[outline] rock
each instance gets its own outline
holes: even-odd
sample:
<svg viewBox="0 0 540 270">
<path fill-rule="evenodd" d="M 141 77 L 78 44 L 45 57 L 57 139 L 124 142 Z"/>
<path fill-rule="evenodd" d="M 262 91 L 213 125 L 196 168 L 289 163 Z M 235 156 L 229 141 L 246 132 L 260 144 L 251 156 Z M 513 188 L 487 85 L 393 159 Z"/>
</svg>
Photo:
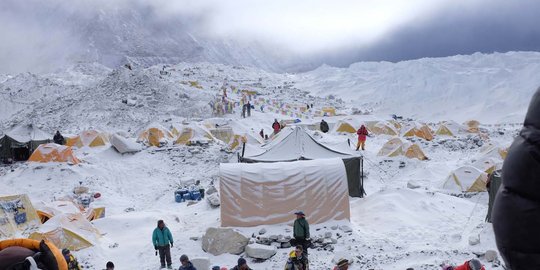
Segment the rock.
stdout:
<svg viewBox="0 0 540 270">
<path fill-rule="evenodd" d="M 190 260 L 193 265 L 196 269 L 210 269 L 210 262 L 209 258 L 203 257 L 197 257 L 195 258 L 190 258 Z"/>
<path fill-rule="evenodd" d="M 261 237 L 257 239 L 256 242 L 256 243 L 266 245 L 270 245 L 273 241 L 269 239 L 264 237 Z"/>
<path fill-rule="evenodd" d="M 453 234 L 451 237 L 451 238 L 454 242 L 458 242 L 461 241 L 461 237 L 462 238 L 460 234 Z"/>
<path fill-rule="evenodd" d="M 469 240 L 469 245 L 474 246 L 472 245 L 476 245 L 480 243 L 480 238 L 478 234 L 474 234 L 470 236 L 469 237 L 468 242 Z"/>
<path fill-rule="evenodd" d="M 337 239 L 331 238 L 332 244 L 337 244 Z"/>
<path fill-rule="evenodd" d="M 198 241 L 199 239 L 199 237 L 195 236 L 191 237 L 189 239 L 194 241 Z"/>
<path fill-rule="evenodd" d="M 324 237 L 327 238 L 331 238 L 332 237 L 332 233 L 330 232 L 325 232 Z"/>
<path fill-rule="evenodd" d="M 211 185 L 213 186 L 211 186 L 206 190 L 206 194 L 209 195 L 213 194 L 217 192 L 217 188 L 216 190 L 215 186 Z"/>
<path fill-rule="evenodd" d="M 407 188 L 412 189 L 417 189 L 421 187 L 416 181 L 412 180 L 411 180 L 407 182 Z"/>
<path fill-rule="evenodd" d="M 285 228 L 285 232 L 290 233 L 291 231 L 291 229 L 289 228 Z"/>
<path fill-rule="evenodd" d="M 200 201 L 193 201 L 191 200 L 187 202 L 187 206 L 190 206 L 198 203 Z"/>
<path fill-rule="evenodd" d="M 349 252 L 349 253 L 343 251 L 341 252 L 336 252 L 332 258 L 332 262 L 335 266 L 340 259 L 347 259 L 349 262 L 350 263 L 354 262 L 354 258 L 352 253 Z M 351 267 L 348 268 L 352 269 Z"/>
<path fill-rule="evenodd" d="M 277 242 L 273 242 L 269 245 L 276 248 L 281 248 L 281 243 Z"/>
<path fill-rule="evenodd" d="M 246 255 L 252 258 L 261 259 L 265 260 L 270 258 L 276 254 L 278 249 L 274 246 L 269 246 L 257 244 L 253 244 L 251 245 L 247 245 L 245 248 Z M 199 268 L 202 269 L 209 269 L 207 268 Z"/>
<path fill-rule="evenodd" d="M 268 231 L 264 228 L 263 228 L 259 231 L 259 235 L 262 235 L 266 233 Z"/>
<path fill-rule="evenodd" d="M 332 230 L 337 230 L 338 228 L 338 226 L 336 225 L 334 225 L 332 226 L 331 227 Z"/>
<path fill-rule="evenodd" d="M 212 194 L 207 196 L 207 201 L 211 206 L 215 208 L 220 206 L 220 199 L 218 193 L 214 193 Z"/>
<path fill-rule="evenodd" d="M 271 235 L 270 234 L 269 239 L 273 241 L 277 241 L 279 237 L 276 235 Z"/>
<path fill-rule="evenodd" d="M 485 254 L 485 257 L 486 261 L 491 262 L 495 261 L 498 257 L 497 252 L 494 250 L 487 250 Z"/>
<path fill-rule="evenodd" d="M 325 245 L 334 243 L 333 242 L 332 239 L 328 238 L 324 238 L 323 242 L 321 242 Z"/>
<path fill-rule="evenodd" d="M 238 255 L 245 251 L 244 250 L 249 241 L 249 239 L 241 234 L 236 232 L 229 228 L 214 228 L 210 227 L 212 228 L 208 228 L 205 234 L 202 238 L 202 249 L 206 252 L 210 253 L 216 256 L 221 254 L 228 253 Z"/>
<path fill-rule="evenodd" d="M 283 242 L 285 243 L 281 243 L 281 248 L 290 248 L 291 246 L 290 242 Z"/>
<path fill-rule="evenodd" d="M 340 228 L 343 232 L 347 233 L 352 232 L 352 230 L 349 226 L 345 225 L 341 225 L 343 226 L 340 226 Z"/>
</svg>

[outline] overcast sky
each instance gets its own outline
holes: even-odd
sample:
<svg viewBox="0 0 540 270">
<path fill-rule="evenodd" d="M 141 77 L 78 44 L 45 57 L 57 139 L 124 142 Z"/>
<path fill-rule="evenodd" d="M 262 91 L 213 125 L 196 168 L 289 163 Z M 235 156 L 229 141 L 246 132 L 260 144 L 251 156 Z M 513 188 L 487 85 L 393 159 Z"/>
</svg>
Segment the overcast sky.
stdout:
<svg viewBox="0 0 540 270">
<path fill-rule="evenodd" d="M 256 40 L 277 50 L 298 54 L 318 63 L 324 62 L 338 66 L 344 66 L 357 61 L 394 61 L 480 52 L 500 52 L 525 50 L 540 51 L 540 1 L 536 0 L 293 0 L 87 0 L 1 0 L 0 5 L 0 66 L 14 62 L 14 55 L 20 55 L 23 48 L 29 58 L 35 58 L 31 52 L 43 52 L 38 56 L 46 62 L 51 61 L 68 52 L 76 52 L 79 40 L 70 40 L 70 33 L 63 28 L 69 27 L 64 23 L 54 23 L 53 19 L 44 20 L 44 16 L 53 18 L 58 10 L 68 10 L 82 16 L 91 16 L 107 9 L 124 9 L 135 6 L 147 8 L 164 20 L 182 17 L 196 18 L 193 28 L 217 38 L 230 38 L 249 41 Z M 50 6 L 51 14 L 42 11 L 44 6 Z M 65 47 L 61 52 L 58 47 Z"/>
</svg>

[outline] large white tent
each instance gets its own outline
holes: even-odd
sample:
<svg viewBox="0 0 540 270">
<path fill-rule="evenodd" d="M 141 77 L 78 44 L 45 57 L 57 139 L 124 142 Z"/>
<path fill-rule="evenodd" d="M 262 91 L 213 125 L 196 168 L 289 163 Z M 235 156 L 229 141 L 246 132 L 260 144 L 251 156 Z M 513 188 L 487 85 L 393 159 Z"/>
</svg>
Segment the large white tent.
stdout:
<svg viewBox="0 0 540 270">
<path fill-rule="evenodd" d="M 303 161 L 249 164 L 241 163 L 228 163 L 220 165 L 220 182 L 221 216 L 222 226 L 232 226 L 245 227 L 290 222 L 294 220 L 294 212 L 301 210 L 305 212 L 310 222 L 314 224 L 332 220 L 350 219 L 350 215 L 347 180 L 345 166 L 340 158 Z"/>
</svg>

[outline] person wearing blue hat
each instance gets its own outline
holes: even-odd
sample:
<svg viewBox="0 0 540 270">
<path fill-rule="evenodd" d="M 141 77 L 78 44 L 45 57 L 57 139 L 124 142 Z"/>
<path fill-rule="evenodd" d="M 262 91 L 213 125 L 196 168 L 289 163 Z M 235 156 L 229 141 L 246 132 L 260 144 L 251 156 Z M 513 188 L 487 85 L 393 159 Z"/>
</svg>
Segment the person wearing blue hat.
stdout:
<svg viewBox="0 0 540 270">
<path fill-rule="evenodd" d="M 291 243 L 293 246 L 300 245 L 303 247 L 303 251 L 306 258 L 308 255 L 308 248 L 310 245 L 310 237 L 309 224 L 305 218 L 305 215 L 303 211 L 298 211 L 294 213 L 296 215 L 296 219 L 293 226 L 293 235 L 294 239 L 292 239 Z"/>
</svg>

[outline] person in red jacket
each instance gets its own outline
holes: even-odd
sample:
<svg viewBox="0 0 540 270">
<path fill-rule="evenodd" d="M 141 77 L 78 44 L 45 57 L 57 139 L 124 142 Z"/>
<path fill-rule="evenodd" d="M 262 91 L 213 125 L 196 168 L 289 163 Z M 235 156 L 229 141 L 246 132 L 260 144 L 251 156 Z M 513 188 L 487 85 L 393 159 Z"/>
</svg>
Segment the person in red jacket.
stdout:
<svg viewBox="0 0 540 270">
<path fill-rule="evenodd" d="M 358 151 L 361 146 L 362 151 L 363 150 L 365 150 L 365 142 L 368 135 L 368 132 L 365 126 L 364 125 L 360 125 L 362 126 L 357 130 L 358 140 L 356 151 Z"/>
<path fill-rule="evenodd" d="M 458 266 L 452 267 L 454 266 L 443 266 L 442 270 L 485 270 L 485 268 L 478 259 L 472 259 L 468 261 L 467 261 L 463 264 Z"/>
<path fill-rule="evenodd" d="M 279 133 L 281 129 L 281 125 L 280 124 L 277 120 L 278 119 L 275 119 L 272 125 L 272 129 L 274 130 L 274 134 L 275 134 Z"/>
</svg>

